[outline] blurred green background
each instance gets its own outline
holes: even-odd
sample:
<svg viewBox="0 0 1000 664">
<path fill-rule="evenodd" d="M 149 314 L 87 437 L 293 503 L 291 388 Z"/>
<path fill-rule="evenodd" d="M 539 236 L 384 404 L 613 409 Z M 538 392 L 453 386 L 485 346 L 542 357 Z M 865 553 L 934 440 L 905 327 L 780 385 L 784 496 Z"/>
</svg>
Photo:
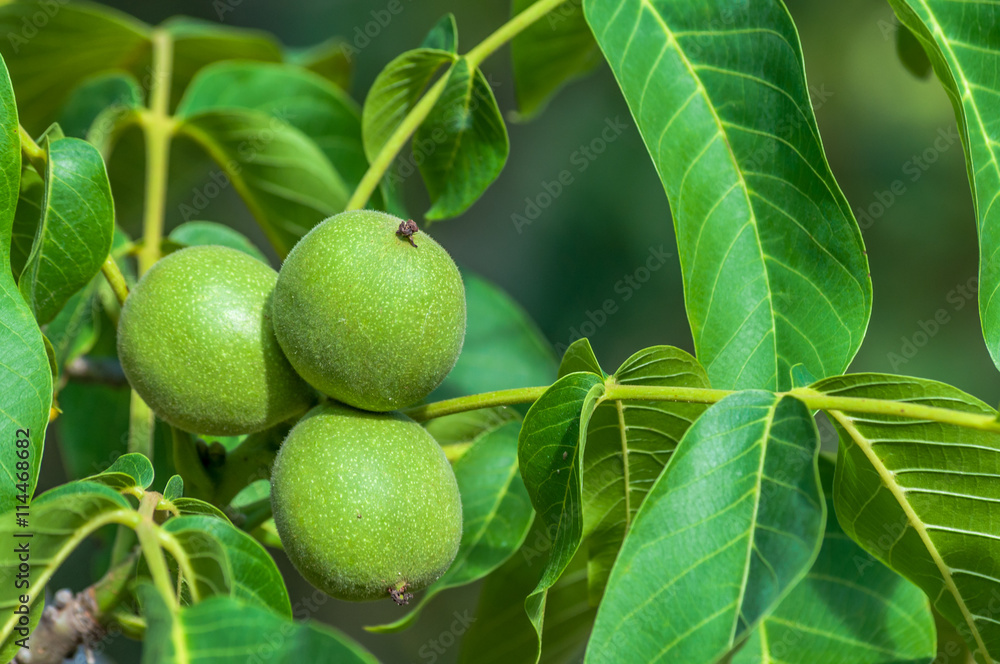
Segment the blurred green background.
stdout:
<svg viewBox="0 0 1000 664">
<path fill-rule="evenodd" d="M 974 291 L 977 253 L 972 199 L 952 110 L 936 79 L 917 79 L 902 67 L 895 52 L 895 18 L 883 0 L 788 0 L 789 8 L 799 27 L 818 120 L 832 168 L 862 224 L 875 288 L 874 310 L 867 338 L 851 370 L 903 373 L 950 382 L 994 405 L 1000 401 L 1000 376 L 990 360 L 981 335 Z M 566 88 L 539 118 L 528 124 L 509 123 L 511 155 L 503 174 L 482 199 L 461 218 L 432 225 L 431 232 L 459 262 L 503 287 L 527 310 L 553 345 L 565 345 L 608 299 L 618 308 L 589 336 L 605 370 L 612 370 L 634 351 L 652 344 L 670 344 L 694 351 L 684 312 L 679 268 L 667 199 L 609 69 L 601 66 L 595 74 Z M 388 0 L 288 0 L 280 4 L 250 0 L 141 2 L 106 2 L 153 24 L 177 14 L 273 32 L 285 44 L 302 47 L 338 34 L 351 40 Z M 396 635 L 369 635 L 360 626 L 399 617 L 400 609 L 388 602 L 359 606 L 327 600 L 309 615 L 347 631 L 387 662 L 449 662 L 458 657 L 453 635 L 461 617 L 475 612 L 475 588 L 448 593 L 431 606 L 413 630 Z M 356 56 L 352 93 L 360 102 L 379 69 L 403 50 L 417 46 L 427 29 L 446 11 L 456 13 L 462 51 L 470 48 L 509 17 L 509 2 L 458 3 L 447 0 L 401 0 L 404 8 Z M 212 202 L 201 217 L 234 225 L 265 245 L 245 207 L 231 190 Z M 483 65 L 504 112 L 515 109 L 514 90 L 506 48 Z M 524 215 L 529 202 L 544 203 L 546 186 L 568 169 L 574 180 L 530 224 L 517 227 L 511 215 Z M 578 150 L 598 138 L 608 121 L 626 123 L 628 127 L 582 170 Z M 179 206 L 192 198 L 191 172 L 169 193 L 168 228 L 182 222 Z M 637 290 L 622 283 L 661 248 L 670 258 Z M 418 176 L 407 180 L 407 203 L 415 219 L 428 205 Z M 293 598 L 319 598 L 283 560 Z M 120 663 L 138 660 L 122 639 L 111 639 L 108 652 Z M 43 487 L 59 481 L 58 461 L 49 457 Z M 119 220 L 134 231 L 138 218 Z"/>
</svg>

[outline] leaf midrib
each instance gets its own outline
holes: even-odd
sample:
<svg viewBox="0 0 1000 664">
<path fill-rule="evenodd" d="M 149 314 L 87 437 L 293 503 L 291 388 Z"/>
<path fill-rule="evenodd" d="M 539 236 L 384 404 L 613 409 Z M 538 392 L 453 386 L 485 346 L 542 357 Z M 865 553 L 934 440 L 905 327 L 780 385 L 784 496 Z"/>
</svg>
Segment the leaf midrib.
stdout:
<svg viewBox="0 0 1000 664">
<path fill-rule="evenodd" d="M 951 574 L 950 568 L 945 562 L 931 539 L 923 522 L 913 509 L 905 495 L 905 490 L 896 482 L 893 474 L 875 453 L 869 441 L 854 424 L 853 420 L 842 411 L 830 410 L 828 413 L 840 424 L 862 451 L 879 475 L 883 485 L 888 489 L 907 517 L 909 525 L 917 533 L 938 569 L 946 588 L 953 596 L 974 638 L 979 650 L 990 664 L 994 661 L 987 649 L 973 617 Z"/>
</svg>

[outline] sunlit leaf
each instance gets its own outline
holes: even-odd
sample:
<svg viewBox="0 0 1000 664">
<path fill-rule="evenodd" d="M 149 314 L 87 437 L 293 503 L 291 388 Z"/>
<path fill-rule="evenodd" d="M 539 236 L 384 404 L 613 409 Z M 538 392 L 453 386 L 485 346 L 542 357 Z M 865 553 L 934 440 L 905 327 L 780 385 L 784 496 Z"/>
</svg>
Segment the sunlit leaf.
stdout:
<svg viewBox="0 0 1000 664">
<path fill-rule="evenodd" d="M 6 69 L 0 62 L 0 354 L 4 360 L 0 364 L 0 475 L 0 514 L 14 509 L 16 496 L 23 494 L 30 497 L 34 490 L 42 457 L 44 436 L 49 417 L 53 386 L 51 371 L 42 335 L 30 309 L 18 290 L 12 275 L 10 253 L 13 221 L 18 198 L 21 163 L 17 108 Z M 17 461 L 26 461 L 29 469 L 17 471 Z M 17 459 L 20 449 L 26 450 L 27 459 Z"/>
<path fill-rule="evenodd" d="M 242 252 L 268 264 L 268 260 L 260 250 L 243 234 L 228 226 L 214 222 L 204 221 L 191 221 L 182 224 L 173 229 L 168 236 L 170 240 L 183 247 L 189 246 L 210 245 L 225 246 Z"/>
<path fill-rule="evenodd" d="M 842 374 L 860 346 L 870 315 L 872 293 L 867 261 L 859 228 L 827 164 L 808 93 L 797 32 L 784 5 L 776 0 L 742 3 L 717 0 L 654 3 L 648 0 L 583 0 L 584 12 L 616 77 L 667 192 L 677 237 L 687 311 L 698 356 L 716 389 L 789 389 L 789 367 L 800 362 L 817 378 Z"/>
<path fill-rule="evenodd" d="M 88 284 L 99 271 L 111 248 L 114 232 L 114 212 L 109 181 L 101 155 L 92 145 L 75 137 L 43 142 L 47 154 L 44 195 L 41 204 L 41 217 L 37 224 L 33 245 L 19 278 L 19 289 L 41 325 L 52 320 L 71 296 Z"/>
<path fill-rule="evenodd" d="M 995 599 L 1000 592 L 1000 519 L 996 507 L 1000 497 L 1000 434 L 941 423 L 883 415 L 831 411 L 827 412 L 840 432 L 840 445 L 834 491 L 837 516 L 845 532 L 872 555 L 922 588 L 932 601 L 934 608 L 960 629 L 972 649 L 982 660 L 1000 659 L 1000 623 Z M 991 407 L 954 387 L 928 380 L 876 374 L 856 374 L 823 380 L 811 388 L 820 393 L 837 396 L 885 399 L 945 408 L 970 413 L 997 415 Z"/>
<path fill-rule="evenodd" d="M 587 662 L 612 661 L 714 663 L 749 633 L 809 571 L 822 542 L 825 509 L 816 466 L 820 439 L 810 411 L 797 399 L 759 391 L 736 392 L 709 408 L 687 432 L 639 510 L 609 578 L 587 650 Z"/>
<path fill-rule="evenodd" d="M 135 488 L 146 489 L 152 484 L 154 477 L 154 471 L 152 463 L 143 455 L 139 453 L 129 453 L 119 457 L 105 470 L 98 474 L 85 478 L 87 481 L 104 485 L 120 492 Z"/>
<path fill-rule="evenodd" d="M 934 657 L 934 620 L 925 595 L 915 586 L 873 559 L 846 535 L 834 517 L 833 487 L 835 463 L 820 456 L 819 468 L 829 514 L 821 552 L 806 577 L 794 587 L 771 614 L 763 620 L 733 657 L 730 664 L 839 664 L 847 662 L 854 664 L 929 664 Z"/>
</svg>

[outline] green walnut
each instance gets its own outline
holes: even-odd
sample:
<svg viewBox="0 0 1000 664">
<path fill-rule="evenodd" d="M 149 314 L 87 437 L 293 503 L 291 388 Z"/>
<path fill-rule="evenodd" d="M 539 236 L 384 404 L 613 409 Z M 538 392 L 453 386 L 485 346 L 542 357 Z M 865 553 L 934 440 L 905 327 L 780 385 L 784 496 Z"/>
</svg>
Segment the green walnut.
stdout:
<svg viewBox="0 0 1000 664">
<path fill-rule="evenodd" d="M 258 431 L 306 411 L 315 394 L 295 372 L 283 354 L 274 335 L 270 319 L 270 301 L 278 274 L 264 263 L 233 249 L 216 246 L 195 246 L 178 251 L 157 262 L 133 288 L 121 312 L 118 330 L 118 354 L 128 382 L 160 418 L 182 430 L 211 435 L 238 435 Z"/>
<path fill-rule="evenodd" d="M 281 268 L 273 302 L 275 330 L 280 345 L 299 374 L 318 390 L 342 402 L 370 411 L 388 411 L 414 404 L 431 392 L 453 368 L 463 345 L 466 325 L 465 293 L 460 273 L 446 251 L 425 233 L 417 233 L 416 225 L 378 211 L 349 211 L 331 217 L 310 231 L 292 250 Z"/>
<path fill-rule="evenodd" d="M 462 536 L 462 506 L 455 476 L 440 446 L 420 425 L 398 413 L 371 413 L 336 404 L 325 404 L 312 409 L 292 430 L 280 449 L 273 468 L 271 499 L 276 528 L 289 559 L 310 583 L 333 597 L 354 602 L 389 598 L 404 604 L 412 592 L 427 587 L 446 571 L 456 554 Z"/>
</svg>

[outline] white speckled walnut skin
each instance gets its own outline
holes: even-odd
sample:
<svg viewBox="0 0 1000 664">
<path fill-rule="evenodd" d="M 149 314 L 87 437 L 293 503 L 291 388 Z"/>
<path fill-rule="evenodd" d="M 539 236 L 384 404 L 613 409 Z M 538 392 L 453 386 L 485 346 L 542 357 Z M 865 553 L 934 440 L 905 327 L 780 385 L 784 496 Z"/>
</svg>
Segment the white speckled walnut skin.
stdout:
<svg viewBox="0 0 1000 664">
<path fill-rule="evenodd" d="M 462 504 L 455 476 L 440 446 L 420 425 L 398 413 L 383 414 L 356 410 L 336 403 L 315 407 L 293 428 L 280 450 L 273 469 L 271 498 L 276 528 L 289 558 L 308 582 L 335 598 L 356 601 L 389 599 L 389 589 L 406 585 L 409 592 L 423 589 L 440 577 L 454 560 L 462 535 Z"/>
<path fill-rule="evenodd" d="M 396 234 L 401 219 L 381 212 L 362 210 L 337 214 L 314 228 L 293 248 L 281 269 L 272 305 L 277 339 L 296 370 L 316 389 L 340 401 L 365 410 L 388 411 L 412 405 L 430 393 L 452 369 L 461 351 L 467 323 L 464 287 L 457 267 L 444 249 L 422 231 L 413 236 L 417 248 Z"/>
<path fill-rule="evenodd" d="M 220 246 L 200 246 L 183 249 L 158 261 L 133 288 L 121 312 L 118 329 L 118 354 L 129 383 L 160 418 L 181 429 L 201 434 L 236 435 L 259 431 L 307 410 L 315 394 L 295 372 L 283 354 L 274 335 L 270 319 L 270 300 L 277 277 L 275 270 L 242 252 Z"/>
</svg>

